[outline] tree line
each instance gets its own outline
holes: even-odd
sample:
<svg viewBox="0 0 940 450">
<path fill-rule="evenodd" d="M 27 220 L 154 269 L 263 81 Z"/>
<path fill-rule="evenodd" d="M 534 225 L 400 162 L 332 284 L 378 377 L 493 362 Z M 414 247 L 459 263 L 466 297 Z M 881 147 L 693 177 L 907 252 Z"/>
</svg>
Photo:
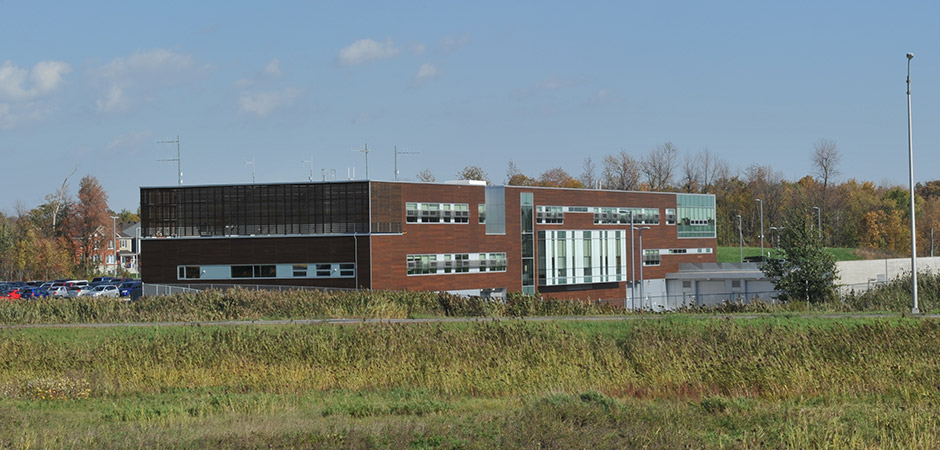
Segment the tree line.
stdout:
<svg viewBox="0 0 940 450">
<path fill-rule="evenodd" d="M 108 208 L 108 195 L 94 176 L 89 175 L 81 178 L 77 198 L 71 197 L 69 180 L 75 174 L 74 170 L 56 191 L 46 196 L 44 203 L 29 210 L 18 204 L 14 214 L 0 213 L 0 280 L 44 280 L 64 278 L 90 278 L 100 272 L 102 251 L 113 241 L 111 216 L 116 216 L 118 223 L 139 222 L 138 215 L 126 210 L 116 213 Z"/>
<path fill-rule="evenodd" d="M 809 153 L 812 172 L 795 181 L 785 179 L 782 172 L 769 165 L 753 164 L 741 170 L 732 170 L 728 162 L 707 148 L 683 156 L 674 144 L 667 142 L 637 156 L 625 150 L 606 155 L 597 163 L 590 157 L 584 158 L 580 175 L 573 175 L 562 167 L 552 168 L 536 176 L 525 175 L 511 160 L 503 183 L 509 185 L 714 194 L 716 198 L 717 237 L 719 246 L 737 246 L 739 242 L 739 222 L 745 246 L 760 246 L 760 210 L 763 206 L 765 246 L 772 246 L 770 227 L 783 228 L 787 217 L 804 215 L 825 246 L 863 249 L 871 257 L 910 256 L 909 191 L 905 186 L 891 186 L 849 178 L 839 182 L 841 154 L 836 143 L 828 139 L 819 139 Z M 916 185 L 915 192 L 918 254 L 925 257 L 931 254 L 933 230 L 937 230 L 940 241 L 940 179 Z M 491 180 L 479 166 L 471 165 L 456 173 L 458 179 Z M 434 181 L 434 177 L 428 169 L 418 176 L 419 181 Z"/>
</svg>

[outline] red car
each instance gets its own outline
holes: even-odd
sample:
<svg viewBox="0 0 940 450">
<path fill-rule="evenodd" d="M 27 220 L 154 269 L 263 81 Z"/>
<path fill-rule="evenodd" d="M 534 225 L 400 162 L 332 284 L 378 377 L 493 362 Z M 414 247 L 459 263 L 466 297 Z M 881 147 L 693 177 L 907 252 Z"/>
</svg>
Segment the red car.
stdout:
<svg viewBox="0 0 940 450">
<path fill-rule="evenodd" d="M 11 289 L 4 291 L 0 294 L 0 299 L 13 300 L 22 298 L 22 292 L 23 288 L 14 288 L 16 289 Z"/>
</svg>

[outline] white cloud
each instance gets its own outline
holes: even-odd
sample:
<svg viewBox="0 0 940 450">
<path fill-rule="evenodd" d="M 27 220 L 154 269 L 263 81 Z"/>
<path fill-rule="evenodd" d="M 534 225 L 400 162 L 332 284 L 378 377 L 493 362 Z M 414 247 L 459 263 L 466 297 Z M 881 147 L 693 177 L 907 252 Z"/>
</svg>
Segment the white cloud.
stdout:
<svg viewBox="0 0 940 450">
<path fill-rule="evenodd" d="M 281 73 L 279 65 L 279 60 L 275 58 L 266 65 L 264 70 L 264 74 L 271 77 L 280 77 Z"/>
<path fill-rule="evenodd" d="M 114 138 L 111 143 L 107 146 L 107 150 L 111 152 L 118 151 L 130 151 L 139 146 L 140 143 L 150 139 L 152 135 L 151 130 L 146 130 L 142 131 L 133 131 Z"/>
<path fill-rule="evenodd" d="M 123 94 L 123 88 L 116 84 L 112 84 L 108 89 L 108 91 L 103 98 L 99 98 L 96 102 L 97 111 L 102 112 L 110 112 L 122 110 L 127 107 L 128 101 Z"/>
<path fill-rule="evenodd" d="M 134 103 L 134 94 L 140 94 L 140 91 L 152 91 L 161 88 L 183 84 L 208 66 L 197 67 L 195 57 L 163 49 L 139 50 L 126 57 L 118 57 L 99 67 L 90 71 L 92 78 L 97 81 L 100 91 L 96 104 L 98 112 L 112 112 L 124 110 Z"/>
<path fill-rule="evenodd" d="M 466 44 L 469 40 L 469 34 L 465 34 L 461 36 L 450 36 L 444 37 L 441 41 L 441 50 L 445 52 L 449 52 L 457 49 L 461 47 Z"/>
<path fill-rule="evenodd" d="M 427 50 L 426 49 L 425 45 L 421 43 L 417 43 L 417 44 L 412 45 L 410 49 L 412 54 L 418 56 L 423 54 Z"/>
<path fill-rule="evenodd" d="M 0 99 L 13 100 L 28 100 L 54 92 L 63 82 L 63 76 L 71 72 L 71 66 L 65 62 L 55 61 L 43 61 L 38 63 L 30 70 L 17 66 L 11 61 L 5 61 L 0 67 Z"/>
<path fill-rule="evenodd" d="M 341 50 L 339 54 L 339 60 L 341 64 L 351 66 L 393 57 L 397 55 L 400 51 L 390 39 L 386 39 L 383 43 L 370 39 L 362 39 L 355 42 Z"/>
<path fill-rule="evenodd" d="M 195 62 L 192 56 L 179 54 L 165 49 L 155 49 L 147 51 L 136 51 L 126 58 L 117 57 L 99 69 L 99 74 L 106 77 L 118 77 L 130 74 L 148 72 L 154 72 L 161 73 L 186 71 L 193 67 Z"/>
<path fill-rule="evenodd" d="M 247 93 L 243 93 L 238 101 L 240 109 L 244 112 L 254 114 L 261 117 L 267 116 L 277 109 L 290 105 L 302 94 L 301 90 L 294 88 L 287 88 L 279 91 L 275 91 L 251 94 Z"/>
<path fill-rule="evenodd" d="M 436 66 L 430 63 L 423 63 L 420 67 L 416 75 L 416 80 L 423 80 L 432 78 L 437 76 L 439 72 Z"/>
</svg>

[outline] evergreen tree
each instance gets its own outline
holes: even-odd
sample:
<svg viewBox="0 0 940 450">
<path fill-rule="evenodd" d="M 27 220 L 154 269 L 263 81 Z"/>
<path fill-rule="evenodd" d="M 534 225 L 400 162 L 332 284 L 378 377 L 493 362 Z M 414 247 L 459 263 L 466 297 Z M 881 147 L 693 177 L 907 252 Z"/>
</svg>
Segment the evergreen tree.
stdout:
<svg viewBox="0 0 940 450">
<path fill-rule="evenodd" d="M 786 301 L 794 300 L 815 303 L 830 301 L 836 299 L 835 282 L 838 276 L 833 255 L 823 249 L 818 230 L 814 229 L 805 214 L 795 214 L 788 217 L 779 238 L 779 252 L 773 252 L 774 257 L 761 264 L 761 270 L 775 285 L 781 300 Z"/>
</svg>

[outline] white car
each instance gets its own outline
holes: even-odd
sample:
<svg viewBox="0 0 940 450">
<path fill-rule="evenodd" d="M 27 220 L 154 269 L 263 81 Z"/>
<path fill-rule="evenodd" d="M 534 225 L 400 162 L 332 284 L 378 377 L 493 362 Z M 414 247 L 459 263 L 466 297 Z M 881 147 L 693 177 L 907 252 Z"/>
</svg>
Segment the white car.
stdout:
<svg viewBox="0 0 940 450">
<path fill-rule="evenodd" d="M 119 289 L 117 285 L 98 285 L 91 290 L 88 294 L 82 294 L 98 297 L 120 297 L 120 293 Z"/>
<path fill-rule="evenodd" d="M 64 286 L 59 285 L 59 286 L 52 287 L 47 289 L 52 297 L 68 297 L 69 293 L 68 289 Z"/>
</svg>

